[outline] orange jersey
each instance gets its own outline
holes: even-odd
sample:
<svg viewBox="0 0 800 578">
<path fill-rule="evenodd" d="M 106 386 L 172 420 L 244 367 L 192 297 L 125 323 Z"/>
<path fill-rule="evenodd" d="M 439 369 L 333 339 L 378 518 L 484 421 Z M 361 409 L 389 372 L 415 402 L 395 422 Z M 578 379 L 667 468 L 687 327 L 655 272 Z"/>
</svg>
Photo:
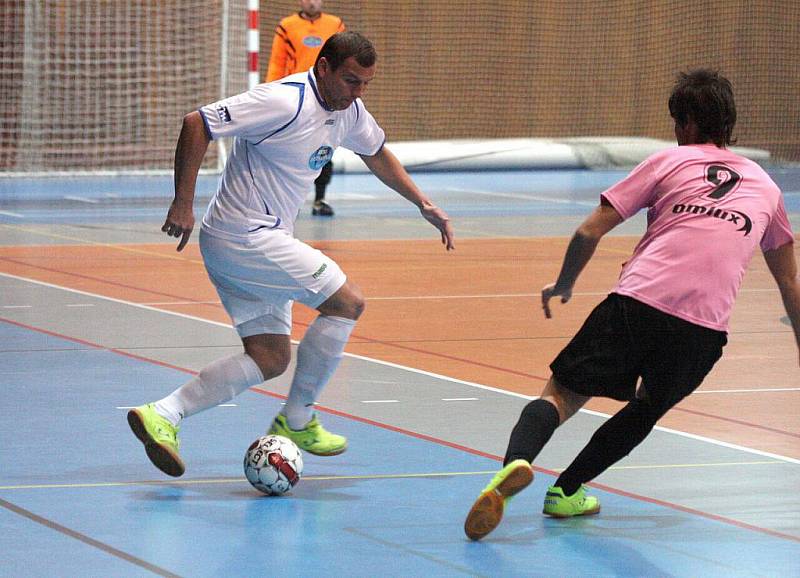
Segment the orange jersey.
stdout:
<svg viewBox="0 0 800 578">
<path fill-rule="evenodd" d="M 313 66 L 322 47 L 326 40 L 336 33 L 345 30 L 343 22 L 340 18 L 330 14 L 322 13 L 313 21 L 308 20 L 296 13 L 281 20 L 277 27 L 273 41 L 266 80 L 268 82 L 282 78 L 288 75 L 307 70 Z"/>
</svg>

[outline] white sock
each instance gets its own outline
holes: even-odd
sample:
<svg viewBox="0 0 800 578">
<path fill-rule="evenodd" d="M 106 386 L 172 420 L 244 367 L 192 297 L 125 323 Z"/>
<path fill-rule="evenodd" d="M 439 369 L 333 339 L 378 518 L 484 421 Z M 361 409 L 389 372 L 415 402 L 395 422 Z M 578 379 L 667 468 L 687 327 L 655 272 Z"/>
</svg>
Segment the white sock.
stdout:
<svg viewBox="0 0 800 578">
<path fill-rule="evenodd" d="M 228 401 L 246 389 L 263 381 L 262 372 L 253 359 L 245 353 L 239 353 L 216 361 L 202 369 L 197 376 L 154 404 L 157 412 L 175 425 L 179 423 L 181 419 Z"/>
<path fill-rule="evenodd" d="M 283 412 L 290 428 L 296 430 L 303 429 L 313 416 L 313 405 L 337 368 L 347 342 L 356 322 L 347 318 L 319 315 L 306 332 L 298 347 L 296 369 L 287 401 Z"/>
</svg>

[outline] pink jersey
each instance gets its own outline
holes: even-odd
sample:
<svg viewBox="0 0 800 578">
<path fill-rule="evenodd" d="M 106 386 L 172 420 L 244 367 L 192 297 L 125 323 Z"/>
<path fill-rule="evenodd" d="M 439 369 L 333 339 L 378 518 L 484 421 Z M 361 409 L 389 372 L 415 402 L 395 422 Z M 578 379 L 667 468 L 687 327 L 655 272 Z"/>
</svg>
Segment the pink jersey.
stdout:
<svg viewBox="0 0 800 578">
<path fill-rule="evenodd" d="M 794 241 L 779 188 L 758 164 L 712 144 L 680 146 L 656 153 L 637 166 L 629 176 L 601 194 L 625 220 L 647 206 L 647 230 L 637 245 L 632 256 L 624 265 L 614 292 L 631 297 L 667 313 L 704 327 L 726 332 L 734 302 L 747 266 L 756 248 L 766 252 Z"/>
</svg>

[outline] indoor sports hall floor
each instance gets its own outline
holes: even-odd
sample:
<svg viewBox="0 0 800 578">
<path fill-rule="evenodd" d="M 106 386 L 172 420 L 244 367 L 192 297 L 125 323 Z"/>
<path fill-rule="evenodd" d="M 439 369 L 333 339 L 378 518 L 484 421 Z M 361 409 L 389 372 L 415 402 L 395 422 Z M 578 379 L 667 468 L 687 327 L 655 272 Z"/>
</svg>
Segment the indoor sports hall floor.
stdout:
<svg viewBox="0 0 800 578">
<path fill-rule="evenodd" d="M 0 576 L 765 576 L 800 576 L 800 375 L 797 351 L 779 297 L 762 258 L 756 256 L 740 294 L 725 355 L 698 392 L 677 406 L 639 448 L 592 484 L 604 507 L 598 516 L 561 522 L 540 515 L 544 490 L 618 404 L 596 400 L 562 427 L 537 461 L 535 483 L 512 502 L 500 527 L 482 542 L 468 542 L 461 529 L 467 509 L 496 469 L 519 410 L 544 387 L 549 362 L 611 286 L 644 225 L 638 216 L 604 240 L 568 305 L 555 304 L 554 320 L 543 319 L 537 291 L 556 276 L 569 235 L 597 201 L 598 193 L 625 173 L 621 171 L 416 174 L 415 179 L 454 219 L 458 250 L 446 255 L 434 230 L 408 204 L 368 176 L 335 175 L 328 196 L 338 215 L 327 221 L 301 213 L 297 233 L 331 255 L 365 291 L 368 305 L 340 368 L 319 403 L 327 427 L 349 437 L 349 452 L 329 459 L 306 455 L 304 477 L 288 497 L 260 496 L 243 478 L 242 459 L 246 447 L 267 428 L 288 388 L 286 375 L 252 389 L 227 404 L 185 420 L 181 432 L 186 475 L 169 479 L 152 467 L 125 422 L 127 408 L 164 396 L 211 361 L 240 348 L 205 274 L 195 239 L 182 254 L 159 230 L 172 192 L 169 177 L 0 180 L 0 364 L 2 455 L 0 463 Z M 800 231 L 800 170 L 772 170 L 783 190 L 795 232 Z M 300 337 L 313 316 L 297 307 L 295 339 Z M 199 218 L 215 179 L 200 182 Z"/>
</svg>

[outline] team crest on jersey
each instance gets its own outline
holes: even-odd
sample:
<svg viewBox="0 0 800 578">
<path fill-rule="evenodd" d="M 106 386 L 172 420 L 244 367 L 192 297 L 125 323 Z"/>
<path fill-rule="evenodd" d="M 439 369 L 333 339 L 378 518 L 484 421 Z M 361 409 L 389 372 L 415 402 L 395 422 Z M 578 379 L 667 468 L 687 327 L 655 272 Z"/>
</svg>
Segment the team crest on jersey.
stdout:
<svg viewBox="0 0 800 578">
<path fill-rule="evenodd" d="M 308 163 L 309 168 L 313 170 L 318 170 L 320 169 L 331 160 L 333 153 L 332 147 L 325 145 L 323 145 L 310 156 Z"/>
<path fill-rule="evenodd" d="M 230 123 L 232 119 L 229 111 L 227 107 L 219 104 L 216 108 L 216 111 L 220 119 L 224 123 Z"/>
<path fill-rule="evenodd" d="M 322 39 L 317 36 L 310 35 L 303 38 L 303 44 L 309 47 L 314 48 L 318 47 L 322 45 Z"/>
</svg>

